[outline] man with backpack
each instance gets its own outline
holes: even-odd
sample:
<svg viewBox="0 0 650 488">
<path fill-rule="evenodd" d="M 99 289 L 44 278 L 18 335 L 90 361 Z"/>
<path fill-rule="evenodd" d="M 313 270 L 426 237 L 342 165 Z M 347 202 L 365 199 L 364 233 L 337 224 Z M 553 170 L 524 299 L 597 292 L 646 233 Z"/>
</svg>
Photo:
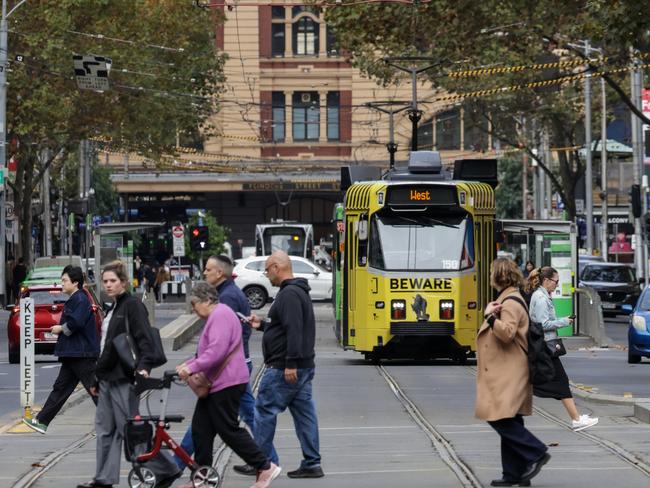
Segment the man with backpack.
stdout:
<svg viewBox="0 0 650 488">
<path fill-rule="evenodd" d="M 523 301 L 518 290 L 523 280 L 522 273 L 514 261 L 506 258 L 498 258 L 491 264 L 491 284 L 499 293 L 497 300 L 488 304 L 484 313 L 485 319 L 477 335 L 477 374 L 476 417 L 487 421 L 501 438 L 502 477 L 491 482 L 491 486 L 530 486 L 530 480 L 537 475 L 550 458 L 547 447 L 525 427 L 523 417 L 532 415 L 532 386 L 530 381 L 527 351 L 529 322 L 526 307 L 517 301 Z"/>
</svg>

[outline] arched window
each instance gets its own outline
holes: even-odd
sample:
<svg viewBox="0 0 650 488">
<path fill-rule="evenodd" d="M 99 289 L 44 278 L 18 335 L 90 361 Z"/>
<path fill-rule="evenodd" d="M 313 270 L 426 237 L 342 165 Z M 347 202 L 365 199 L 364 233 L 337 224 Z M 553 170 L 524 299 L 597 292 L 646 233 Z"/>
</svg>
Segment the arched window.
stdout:
<svg viewBox="0 0 650 488">
<path fill-rule="evenodd" d="M 292 35 L 294 56 L 295 55 L 313 56 L 318 54 L 319 48 L 319 24 L 309 17 L 302 17 L 293 24 L 293 31 Z"/>
</svg>

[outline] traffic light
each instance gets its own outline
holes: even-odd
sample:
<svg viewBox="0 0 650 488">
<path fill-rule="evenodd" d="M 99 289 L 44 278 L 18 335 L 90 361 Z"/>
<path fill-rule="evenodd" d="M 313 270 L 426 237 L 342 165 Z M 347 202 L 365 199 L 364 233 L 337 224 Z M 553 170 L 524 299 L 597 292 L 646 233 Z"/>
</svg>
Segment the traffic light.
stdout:
<svg viewBox="0 0 650 488">
<path fill-rule="evenodd" d="M 636 184 L 632 184 L 630 192 L 630 198 L 632 210 L 633 218 L 637 218 L 641 217 L 642 207 L 641 196 L 641 192 L 640 185 Z"/>
<path fill-rule="evenodd" d="M 190 228 L 190 233 L 189 237 L 190 241 L 190 248 L 195 251 L 203 251 L 207 250 L 208 246 L 209 238 L 209 230 L 207 226 L 195 226 Z"/>
<path fill-rule="evenodd" d="M 650 212 L 648 212 L 643 215 L 643 219 L 642 221 L 644 232 L 646 236 L 646 237 L 650 242 Z"/>
</svg>

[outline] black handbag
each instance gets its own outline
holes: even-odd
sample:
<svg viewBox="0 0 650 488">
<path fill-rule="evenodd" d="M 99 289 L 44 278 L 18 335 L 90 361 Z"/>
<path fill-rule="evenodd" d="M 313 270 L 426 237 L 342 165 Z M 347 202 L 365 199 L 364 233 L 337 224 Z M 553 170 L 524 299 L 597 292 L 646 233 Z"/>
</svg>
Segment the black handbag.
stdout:
<svg viewBox="0 0 650 488">
<path fill-rule="evenodd" d="M 133 374 L 137 366 L 138 362 L 139 353 L 134 340 L 130 333 L 128 314 L 125 309 L 125 320 L 126 332 L 117 335 L 113 340 L 113 346 L 116 351 L 120 361 L 129 374 Z"/>
<path fill-rule="evenodd" d="M 546 343 L 551 355 L 551 357 L 556 358 L 562 356 L 566 354 L 566 350 L 563 343 L 562 339 L 558 338 L 557 339 L 547 340 Z"/>
</svg>

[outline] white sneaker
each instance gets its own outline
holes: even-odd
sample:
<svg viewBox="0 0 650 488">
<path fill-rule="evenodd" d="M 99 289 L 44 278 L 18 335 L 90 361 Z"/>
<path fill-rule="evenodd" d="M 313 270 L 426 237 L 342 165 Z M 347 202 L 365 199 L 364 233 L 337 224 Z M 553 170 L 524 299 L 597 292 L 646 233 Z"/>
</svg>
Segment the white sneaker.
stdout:
<svg viewBox="0 0 650 488">
<path fill-rule="evenodd" d="M 271 483 L 274 479 L 278 477 L 281 471 L 280 467 L 273 463 L 270 463 L 270 467 L 267 469 L 259 472 L 257 478 L 256 483 L 251 486 L 251 488 L 267 488 Z"/>
<path fill-rule="evenodd" d="M 588 415 L 581 415 L 577 421 L 572 421 L 572 429 L 576 432 L 581 431 L 595 425 L 599 422 L 599 418 L 593 418 Z"/>
</svg>

